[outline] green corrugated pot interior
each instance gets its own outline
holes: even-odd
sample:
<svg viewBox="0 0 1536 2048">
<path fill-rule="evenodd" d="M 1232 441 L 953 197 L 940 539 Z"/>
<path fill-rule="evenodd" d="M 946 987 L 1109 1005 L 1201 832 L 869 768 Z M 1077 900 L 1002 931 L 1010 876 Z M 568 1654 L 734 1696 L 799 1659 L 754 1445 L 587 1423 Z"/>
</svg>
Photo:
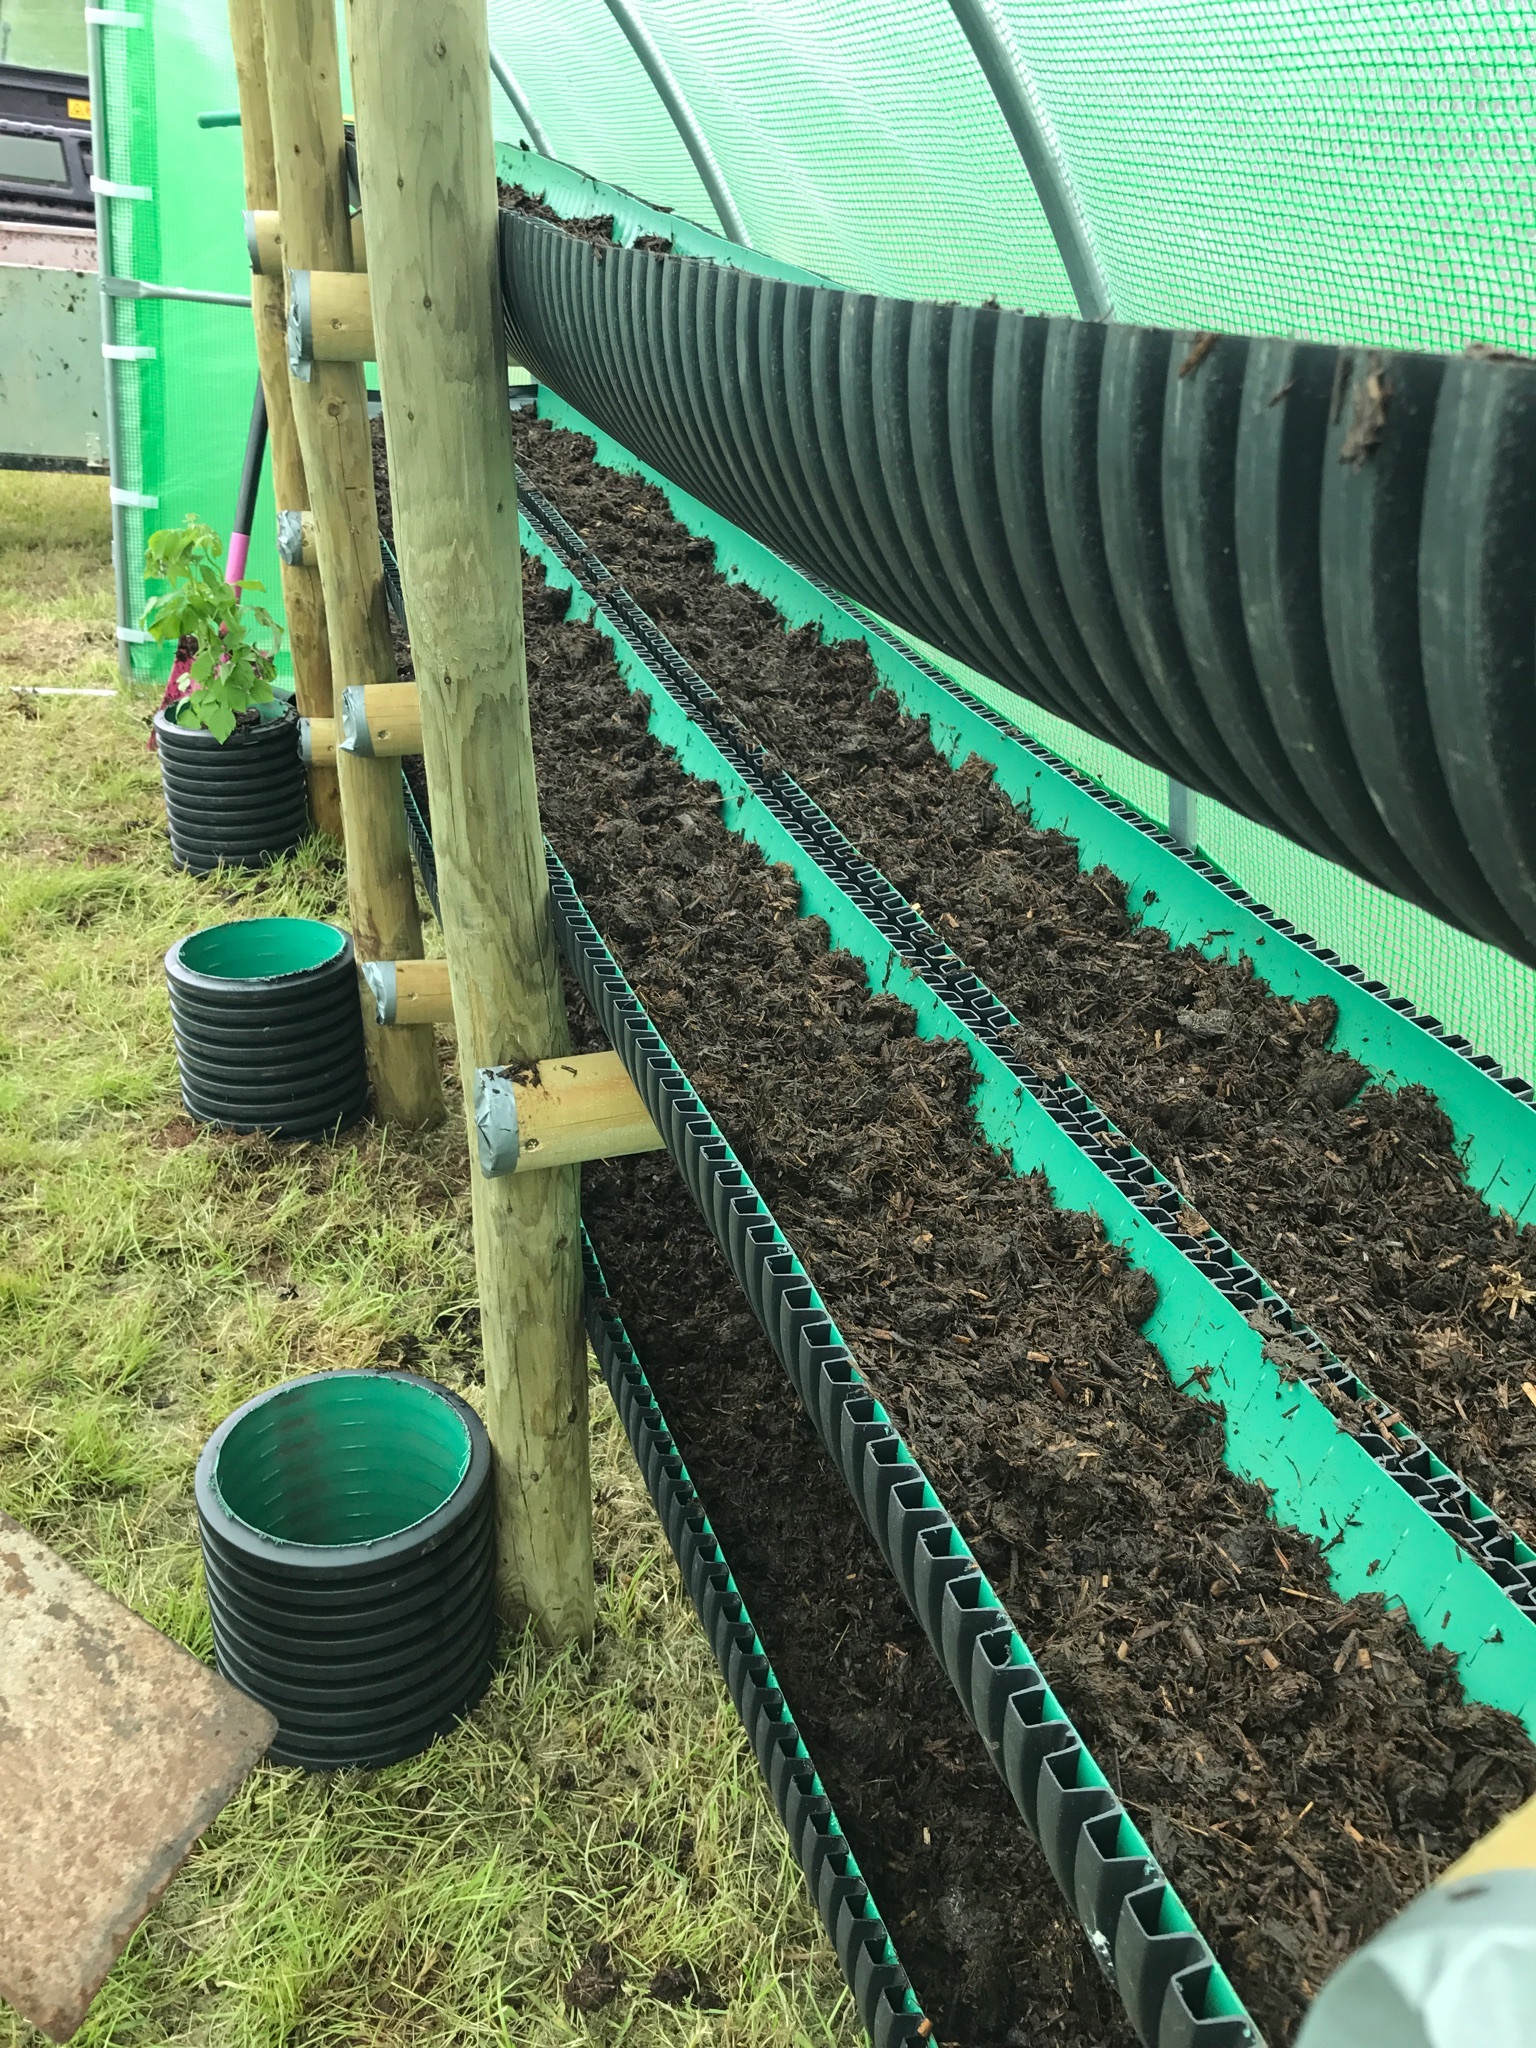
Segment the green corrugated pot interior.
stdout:
<svg viewBox="0 0 1536 2048">
<path fill-rule="evenodd" d="M 218 1450 L 213 1486 L 229 1513 L 257 1533 L 282 1542 L 318 1548 L 378 1542 L 424 1521 L 447 1502 L 467 1472 L 472 1448 L 467 1430 L 451 1405 L 428 1387 L 376 1374 L 340 1373 L 279 1388 L 239 1418 Z"/>
<path fill-rule="evenodd" d="M 189 971 L 217 979 L 242 980 L 273 980 L 315 969 L 336 958 L 345 948 L 347 935 L 325 922 L 294 918 L 263 918 L 234 921 L 205 929 L 182 940 L 176 951 L 179 963 Z"/>
</svg>

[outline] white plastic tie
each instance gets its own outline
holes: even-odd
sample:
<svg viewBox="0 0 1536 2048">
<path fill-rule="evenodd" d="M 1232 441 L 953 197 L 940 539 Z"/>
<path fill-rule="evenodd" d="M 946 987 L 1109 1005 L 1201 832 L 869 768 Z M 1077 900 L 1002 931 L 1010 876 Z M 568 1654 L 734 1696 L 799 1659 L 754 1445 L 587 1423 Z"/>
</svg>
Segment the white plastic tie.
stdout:
<svg viewBox="0 0 1536 2048">
<path fill-rule="evenodd" d="M 153 197 L 153 188 L 146 186 L 120 183 L 100 178 L 93 173 L 90 179 L 90 186 L 93 192 L 105 198 L 138 201 L 151 201 Z"/>
<path fill-rule="evenodd" d="M 109 500 L 112 505 L 134 509 L 159 509 L 159 497 L 120 488 L 114 485 L 109 487 Z"/>
<path fill-rule="evenodd" d="M 154 360 L 157 352 L 153 345 L 103 343 L 100 348 L 104 359 L 115 361 L 147 361 Z"/>
</svg>

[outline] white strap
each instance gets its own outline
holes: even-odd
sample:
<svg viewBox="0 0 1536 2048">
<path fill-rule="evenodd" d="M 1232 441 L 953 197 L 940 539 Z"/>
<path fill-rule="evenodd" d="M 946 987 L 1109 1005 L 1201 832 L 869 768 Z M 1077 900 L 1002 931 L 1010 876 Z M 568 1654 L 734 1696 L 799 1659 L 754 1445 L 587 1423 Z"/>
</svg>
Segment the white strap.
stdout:
<svg viewBox="0 0 1536 2048">
<path fill-rule="evenodd" d="M 153 199 L 153 191 L 151 187 L 112 182 L 92 174 L 89 182 L 93 192 L 110 199 L 149 201 Z"/>
<path fill-rule="evenodd" d="M 159 503 L 158 497 L 131 491 L 114 486 L 109 486 L 109 497 L 111 504 L 122 507 L 140 509 L 158 509 Z"/>
<path fill-rule="evenodd" d="M 101 354 L 106 360 L 121 361 L 147 361 L 155 359 L 156 349 L 150 345 L 134 345 L 105 343 L 101 345 Z"/>
</svg>

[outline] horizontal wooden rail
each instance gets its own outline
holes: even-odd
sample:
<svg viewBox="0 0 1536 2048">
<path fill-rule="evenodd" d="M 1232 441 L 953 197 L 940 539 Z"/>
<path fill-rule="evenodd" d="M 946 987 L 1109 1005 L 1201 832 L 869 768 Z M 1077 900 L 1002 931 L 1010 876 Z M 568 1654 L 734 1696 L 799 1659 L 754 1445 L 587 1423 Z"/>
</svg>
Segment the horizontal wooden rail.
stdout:
<svg viewBox="0 0 1536 2048">
<path fill-rule="evenodd" d="M 553 1056 L 528 1069 L 478 1069 L 475 1076 L 474 1101 L 481 1170 L 487 1177 L 564 1166 L 663 1148 L 663 1140 L 616 1052 L 608 1052 Z"/>
<path fill-rule="evenodd" d="M 335 760 L 338 751 L 366 758 L 396 758 L 423 753 L 421 707 L 415 682 L 346 686 L 340 693 L 340 720 L 315 718 L 300 721 L 300 753 L 307 764 Z"/>
<path fill-rule="evenodd" d="M 362 974 L 374 998 L 376 1018 L 380 1025 L 451 1024 L 454 1020 L 447 962 L 442 959 L 363 963 Z"/>
<path fill-rule="evenodd" d="M 301 373 L 313 362 L 362 363 L 375 359 L 376 350 L 367 272 L 294 269 L 288 269 L 290 364 Z"/>
<path fill-rule="evenodd" d="M 252 274 L 279 278 L 284 270 L 282 233 L 279 213 L 274 209 L 246 210 L 245 216 L 247 244 Z M 366 271 L 366 243 L 362 214 L 357 212 L 350 217 L 350 234 L 354 271 Z"/>
</svg>

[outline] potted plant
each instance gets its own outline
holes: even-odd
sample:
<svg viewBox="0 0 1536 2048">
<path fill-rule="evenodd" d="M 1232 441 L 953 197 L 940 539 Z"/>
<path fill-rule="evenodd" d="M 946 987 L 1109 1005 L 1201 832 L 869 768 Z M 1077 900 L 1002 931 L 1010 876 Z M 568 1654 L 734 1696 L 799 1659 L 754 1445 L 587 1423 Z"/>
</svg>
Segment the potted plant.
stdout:
<svg viewBox="0 0 1536 2048">
<path fill-rule="evenodd" d="M 307 787 L 298 750 L 298 727 L 291 704 L 272 687 L 281 629 L 263 608 L 245 606 L 242 593 L 263 587 L 250 581 L 228 582 L 220 565 L 221 544 L 215 531 L 191 515 L 183 526 L 154 533 L 146 544 L 146 572 L 168 585 L 145 606 L 141 622 L 154 639 L 177 642 L 177 656 L 165 697 L 153 721 L 151 742 L 159 757 L 174 862 L 195 873 L 207 873 L 219 865 L 262 866 L 298 843 L 308 827 Z M 270 646 L 254 636 L 258 630 L 270 635 Z"/>
</svg>

